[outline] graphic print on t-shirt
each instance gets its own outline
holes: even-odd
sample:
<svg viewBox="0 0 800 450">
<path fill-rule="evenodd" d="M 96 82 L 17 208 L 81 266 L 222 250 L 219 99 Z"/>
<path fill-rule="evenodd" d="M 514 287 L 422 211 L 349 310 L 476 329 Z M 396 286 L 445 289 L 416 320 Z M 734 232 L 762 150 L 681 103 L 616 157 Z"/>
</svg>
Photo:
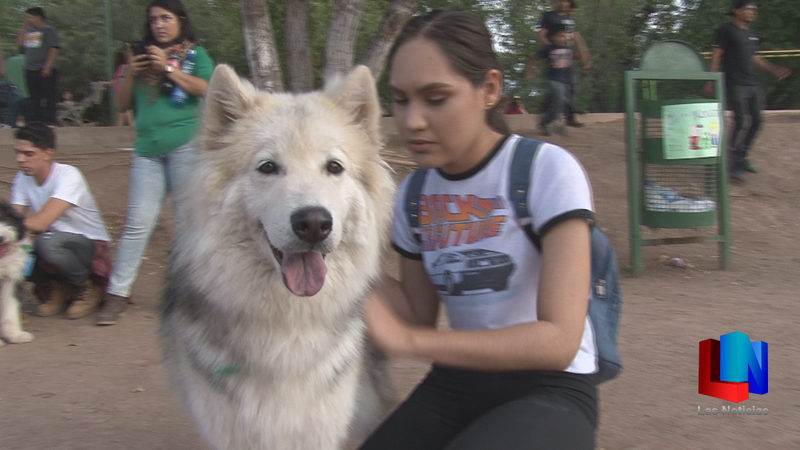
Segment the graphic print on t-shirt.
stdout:
<svg viewBox="0 0 800 450">
<path fill-rule="evenodd" d="M 573 57 L 572 50 L 568 48 L 565 47 L 561 48 L 556 48 L 549 52 L 550 67 L 553 69 L 569 69 L 572 65 Z"/>
<path fill-rule="evenodd" d="M 460 295 L 465 290 L 490 289 L 496 291 L 505 290 L 515 265 L 511 257 L 507 254 L 470 245 L 487 240 L 500 235 L 507 220 L 505 201 L 502 197 L 484 198 L 474 195 L 421 195 L 419 205 L 420 243 L 424 251 L 435 251 L 439 254 L 429 269 L 429 274 L 436 288 L 451 295 Z"/>
<path fill-rule="evenodd" d="M 507 288 L 509 279 L 515 268 L 515 264 L 510 256 L 496 251 L 484 249 L 471 249 L 443 253 L 432 263 L 429 269 L 429 275 L 433 284 L 437 290 L 447 293 L 452 296 L 461 295 L 463 291 L 469 290 L 488 289 L 495 291 L 501 291 Z"/>
<path fill-rule="evenodd" d="M 43 33 L 40 31 L 33 31 L 25 34 L 24 36 L 23 47 L 27 49 L 36 48 L 41 48 L 43 44 Z"/>
<path fill-rule="evenodd" d="M 433 251 L 449 247 L 475 243 L 499 235 L 503 225 L 508 219 L 505 214 L 494 215 L 495 210 L 505 210 L 505 201 L 502 197 L 484 198 L 473 195 L 421 195 L 419 206 L 419 220 L 422 251 Z"/>
</svg>

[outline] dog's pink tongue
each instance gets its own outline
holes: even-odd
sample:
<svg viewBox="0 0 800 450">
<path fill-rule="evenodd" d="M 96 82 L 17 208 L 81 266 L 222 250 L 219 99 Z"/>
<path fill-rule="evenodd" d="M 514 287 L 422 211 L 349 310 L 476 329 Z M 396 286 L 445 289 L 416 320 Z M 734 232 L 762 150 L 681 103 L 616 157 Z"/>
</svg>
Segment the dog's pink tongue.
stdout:
<svg viewBox="0 0 800 450">
<path fill-rule="evenodd" d="M 309 252 L 295 253 L 284 252 L 282 264 L 282 270 L 284 281 L 288 289 L 297 296 L 313 296 L 322 288 L 325 278 L 327 270 L 322 254 L 318 252 L 310 251 Z"/>
</svg>

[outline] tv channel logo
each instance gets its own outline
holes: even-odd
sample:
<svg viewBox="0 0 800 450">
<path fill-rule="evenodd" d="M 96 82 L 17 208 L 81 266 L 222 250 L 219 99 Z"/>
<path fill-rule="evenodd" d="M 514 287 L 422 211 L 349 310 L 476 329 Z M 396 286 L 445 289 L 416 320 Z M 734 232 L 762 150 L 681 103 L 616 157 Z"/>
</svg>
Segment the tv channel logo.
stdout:
<svg viewBox="0 0 800 450">
<path fill-rule="evenodd" d="M 752 342 L 746 334 L 737 331 L 720 336 L 720 340 L 710 339 L 699 342 L 699 376 L 698 393 L 709 396 L 738 403 L 749 398 L 748 393 L 763 395 L 768 392 L 768 344 L 762 341 Z"/>
</svg>

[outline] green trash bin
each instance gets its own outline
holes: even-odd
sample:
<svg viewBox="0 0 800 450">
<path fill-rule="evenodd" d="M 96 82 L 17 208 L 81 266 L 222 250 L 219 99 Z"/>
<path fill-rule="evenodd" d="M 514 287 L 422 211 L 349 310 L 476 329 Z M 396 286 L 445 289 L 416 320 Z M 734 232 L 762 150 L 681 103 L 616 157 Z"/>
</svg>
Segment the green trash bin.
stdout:
<svg viewBox="0 0 800 450">
<path fill-rule="evenodd" d="M 721 253 L 720 264 L 723 269 L 729 268 L 730 239 L 728 221 L 727 180 L 724 129 L 722 73 L 707 72 L 704 59 L 692 46 L 680 41 L 665 41 L 652 45 L 642 57 L 639 70 L 625 72 L 626 120 L 626 138 L 630 224 L 631 266 L 634 276 L 638 276 L 644 268 L 641 250 L 643 246 L 718 241 Z M 718 233 L 712 236 L 691 236 L 656 239 L 641 239 L 641 226 L 656 229 L 696 229 L 718 227 Z M 709 81 L 715 81 L 715 96 L 709 99 L 701 95 L 703 85 Z"/>
</svg>

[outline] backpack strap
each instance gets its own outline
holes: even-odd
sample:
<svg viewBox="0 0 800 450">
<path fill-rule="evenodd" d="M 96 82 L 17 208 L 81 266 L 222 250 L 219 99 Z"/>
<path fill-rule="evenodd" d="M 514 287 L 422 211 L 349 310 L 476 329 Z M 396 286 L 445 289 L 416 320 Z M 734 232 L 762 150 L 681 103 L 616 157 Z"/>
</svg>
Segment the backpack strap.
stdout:
<svg viewBox="0 0 800 450">
<path fill-rule="evenodd" d="M 421 193 L 428 170 L 419 168 L 410 176 L 405 195 L 404 208 L 410 225 L 413 231 L 415 239 L 419 242 L 421 241 L 421 236 L 419 232 L 419 202 L 421 197 Z"/>
<path fill-rule="evenodd" d="M 508 197 L 518 221 L 536 248 L 541 252 L 541 236 L 534 231 L 532 221 L 528 221 L 531 217 L 528 201 L 528 194 L 531 183 L 531 170 L 538 151 L 543 143 L 537 140 L 521 137 L 515 147 L 509 172 Z"/>
</svg>

